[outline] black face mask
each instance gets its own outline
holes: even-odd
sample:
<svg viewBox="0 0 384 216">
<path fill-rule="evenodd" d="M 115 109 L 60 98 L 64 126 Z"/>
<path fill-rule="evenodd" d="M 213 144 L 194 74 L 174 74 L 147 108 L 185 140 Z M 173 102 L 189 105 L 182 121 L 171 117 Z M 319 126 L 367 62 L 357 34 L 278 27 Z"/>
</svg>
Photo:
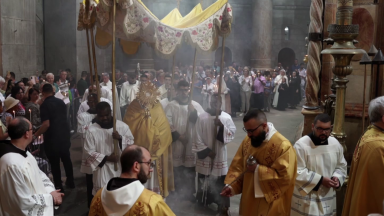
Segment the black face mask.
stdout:
<svg viewBox="0 0 384 216">
<path fill-rule="evenodd" d="M 145 184 L 147 181 L 149 177 L 150 176 L 147 176 L 143 168 L 141 168 L 139 173 L 138 174 L 138 180 L 143 184 Z"/>
<path fill-rule="evenodd" d="M 266 139 L 266 132 L 264 131 L 262 131 L 258 136 L 254 137 L 255 136 L 250 137 L 251 139 L 251 145 L 256 148 L 262 145 L 263 141 Z"/>
</svg>

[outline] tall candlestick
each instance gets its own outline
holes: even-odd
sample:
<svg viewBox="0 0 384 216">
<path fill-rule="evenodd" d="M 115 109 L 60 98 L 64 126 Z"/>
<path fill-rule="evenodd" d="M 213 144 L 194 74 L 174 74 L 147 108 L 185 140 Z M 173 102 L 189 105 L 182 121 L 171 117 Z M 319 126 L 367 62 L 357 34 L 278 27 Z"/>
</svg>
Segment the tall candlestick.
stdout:
<svg viewBox="0 0 384 216">
<path fill-rule="evenodd" d="M 30 119 L 31 124 L 32 123 L 31 118 L 31 109 L 29 109 Z"/>
<path fill-rule="evenodd" d="M 13 115 L 15 119 L 15 111 L 13 111 Z"/>
</svg>

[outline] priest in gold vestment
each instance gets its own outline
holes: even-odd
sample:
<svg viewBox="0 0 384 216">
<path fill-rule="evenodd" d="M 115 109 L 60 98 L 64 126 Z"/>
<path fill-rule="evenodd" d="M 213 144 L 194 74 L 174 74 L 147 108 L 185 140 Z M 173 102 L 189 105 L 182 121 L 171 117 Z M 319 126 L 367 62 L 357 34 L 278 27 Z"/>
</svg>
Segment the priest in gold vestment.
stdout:
<svg viewBox="0 0 384 216">
<path fill-rule="evenodd" d="M 273 124 L 268 122 L 266 116 L 262 111 L 256 109 L 252 109 L 243 117 L 244 126 L 243 130 L 246 131 L 248 136 L 244 139 L 237 152 L 231 164 L 225 180 L 225 186 L 221 194 L 223 196 L 232 196 L 238 194 L 242 194 L 240 205 L 239 214 L 243 216 L 281 216 L 290 215 L 291 200 L 293 193 L 296 176 L 297 166 L 296 154 L 294 149 L 290 142 L 274 128 Z M 257 163 L 254 165 L 247 165 L 247 159 L 251 156 L 255 157 Z"/>
<path fill-rule="evenodd" d="M 149 190 L 144 188 L 143 184 L 151 177 L 151 173 L 153 170 L 154 164 L 151 159 L 151 156 L 148 150 L 142 147 L 135 145 L 131 145 L 124 150 L 120 159 L 122 170 L 121 176 L 110 180 L 106 186 L 99 190 L 93 199 L 88 216 L 105 216 L 109 215 L 130 216 L 158 216 L 162 215 L 173 216 L 175 215 L 165 202 L 161 196 Z"/>
<path fill-rule="evenodd" d="M 131 132 L 136 136 L 135 143 L 140 146 L 147 148 L 151 154 L 152 160 L 156 164 L 153 178 L 147 183 L 146 187 L 151 190 L 160 194 L 164 197 L 168 196 L 170 191 L 174 191 L 174 184 L 172 156 L 172 139 L 170 126 L 162 107 L 162 106 L 158 99 L 159 94 L 158 90 L 154 84 L 150 82 L 142 82 L 135 100 L 132 101 L 128 107 L 123 121 L 131 128 Z"/>
<path fill-rule="evenodd" d="M 384 213 L 383 205 L 384 197 L 384 96 L 371 100 L 368 111 L 370 120 L 372 124 L 367 130 L 361 138 L 355 149 L 350 170 L 349 177 L 342 215 L 345 216 L 361 216 L 373 213 Z"/>
</svg>

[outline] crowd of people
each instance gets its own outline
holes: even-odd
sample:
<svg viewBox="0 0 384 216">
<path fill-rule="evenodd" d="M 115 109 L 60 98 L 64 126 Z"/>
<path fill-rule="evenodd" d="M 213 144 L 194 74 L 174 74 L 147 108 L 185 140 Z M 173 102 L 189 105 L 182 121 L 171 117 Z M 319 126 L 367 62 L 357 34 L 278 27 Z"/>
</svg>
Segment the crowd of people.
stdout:
<svg viewBox="0 0 384 216">
<path fill-rule="evenodd" d="M 15 82 L 15 73 L 8 73 L 5 79 L 0 78 L 2 108 L 0 139 L 0 193 L 8 197 L 0 196 L 0 215 L 54 215 L 54 208 L 62 204 L 65 190 L 76 188 L 70 152 L 72 130 L 80 134 L 82 145 L 82 159 L 80 170 L 86 183 L 89 215 L 175 215 L 164 201 L 165 197 L 170 204 L 184 199 L 204 207 L 214 202 L 222 214 L 229 211 L 231 196 L 242 194 L 239 215 L 334 215 L 336 211 L 336 191 L 344 184 L 347 174 L 347 166 L 341 144 L 330 135 L 332 130 L 331 119 L 327 114 L 320 114 L 314 120 L 311 133 L 301 138 L 293 145 L 268 121 L 265 113 L 273 107 L 279 110 L 296 107 L 305 95 L 306 72 L 303 64 L 299 65 L 296 59 L 295 65 L 285 71 L 280 64 L 274 69 L 262 71 L 239 66 L 235 63 L 225 68 L 224 76 L 220 77 L 220 67 L 217 62 L 211 67 L 201 63 L 193 73 L 192 66 L 175 66 L 173 72 L 155 71 L 139 71 L 123 73 L 116 69 L 116 89 L 113 88 L 109 73 L 91 77 L 87 72 L 82 72 L 80 80 L 76 81 L 69 70 L 60 70 L 57 76 L 44 70 L 41 75 Z M 381 210 L 384 197 L 379 188 L 369 188 L 366 182 L 374 175 L 383 175 L 374 171 L 381 168 L 383 148 L 380 144 L 384 125 L 384 96 L 370 102 L 369 113 L 372 124 L 358 145 L 351 168 L 352 172 L 344 207 L 345 215 L 364 215 Z M 243 129 L 246 135 L 230 165 L 227 156 L 227 145 L 234 139 L 237 129 L 232 117 L 243 116 Z M 60 160 L 64 166 L 66 179 L 64 188 L 61 176 Z M 51 171 L 42 168 L 50 163 Z M 43 147 L 36 150 L 32 147 L 37 145 Z M 113 100 L 113 91 L 118 97 Z M 53 183 L 48 177 L 51 172 Z M 100 80 L 99 87 L 94 80 Z M 43 157 L 44 163 L 37 163 Z M 381 151 L 371 151 L 371 147 Z"/>
</svg>

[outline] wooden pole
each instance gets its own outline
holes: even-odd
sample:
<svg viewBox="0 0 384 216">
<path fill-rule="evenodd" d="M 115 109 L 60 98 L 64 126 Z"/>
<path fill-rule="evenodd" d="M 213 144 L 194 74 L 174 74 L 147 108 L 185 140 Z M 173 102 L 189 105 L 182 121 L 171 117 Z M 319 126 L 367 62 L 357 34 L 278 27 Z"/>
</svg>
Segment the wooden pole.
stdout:
<svg viewBox="0 0 384 216">
<path fill-rule="evenodd" d="M 173 56 L 172 70 L 171 85 L 172 86 L 173 86 L 174 80 L 174 75 L 175 69 L 174 71 L 175 65 L 175 58 L 176 52 Z"/>
<path fill-rule="evenodd" d="M 113 132 L 116 132 L 116 105 L 115 107 L 116 101 L 116 90 L 115 92 L 116 84 L 116 75 L 115 77 L 116 71 L 115 69 L 116 65 L 116 61 L 115 63 L 116 57 L 116 9 L 116 0 L 113 0 L 113 33 L 112 38 L 113 36 L 112 47 L 112 89 L 113 103 L 112 101 L 113 107 Z M 114 146 L 114 155 L 117 156 L 118 154 L 118 148 L 119 148 L 118 144 L 118 140 L 114 139 L 113 138 Z M 114 164 L 114 170 L 116 171 L 118 170 L 117 163 L 116 161 Z"/>
<path fill-rule="evenodd" d="M 91 86 L 93 86 L 93 79 L 92 64 L 91 53 L 90 49 L 89 36 L 89 32 L 87 26 L 86 28 L 87 43 L 88 53 L 89 64 L 90 80 Z"/>
<path fill-rule="evenodd" d="M 365 127 L 365 109 L 366 93 L 366 79 L 367 73 L 366 69 L 366 65 L 365 63 L 364 79 L 364 84 L 363 99 L 363 107 L 362 122 L 362 132 L 364 135 Z"/>
<path fill-rule="evenodd" d="M 218 102 L 219 100 L 221 105 L 222 101 L 221 94 L 222 90 L 223 74 L 224 69 L 225 45 L 225 37 L 223 37 L 222 40 L 222 54 L 220 71 L 220 75 L 219 79 L 220 81 L 218 87 Z M 214 151 L 214 146 L 216 142 L 217 132 L 217 126 L 215 125 L 212 147 L 212 151 Z M 215 123 L 217 122 L 220 110 L 221 110 L 221 108 L 217 108 L 216 111 Z M 211 159 L 211 171 L 212 173 L 214 159 Z"/>
<path fill-rule="evenodd" d="M 90 29 L 92 50 L 93 58 L 94 68 L 95 74 L 96 86 L 97 92 L 96 90 L 98 97 L 98 102 L 100 102 L 100 96 L 101 98 L 100 91 L 100 87 L 98 77 L 97 65 L 95 49 L 94 35 L 93 31 L 93 27 L 90 28 Z"/>
<path fill-rule="evenodd" d="M 193 64 L 193 68 L 191 76 L 190 89 L 188 101 L 188 105 L 192 104 L 193 90 L 195 75 L 196 57 L 197 53 L 197 49 L 195 47 L 194 59 Z M 189 123 L 188 119 L 190 114 L 188 110 L 187 120 L 186 129 L 187 139 L 191 139 L 193 137 L 188 137 L 189 125 Z M 186 147 L 184 148 L 183 157 L 183 162 L 185 162 L 186 151 Z"/>
</svg>

